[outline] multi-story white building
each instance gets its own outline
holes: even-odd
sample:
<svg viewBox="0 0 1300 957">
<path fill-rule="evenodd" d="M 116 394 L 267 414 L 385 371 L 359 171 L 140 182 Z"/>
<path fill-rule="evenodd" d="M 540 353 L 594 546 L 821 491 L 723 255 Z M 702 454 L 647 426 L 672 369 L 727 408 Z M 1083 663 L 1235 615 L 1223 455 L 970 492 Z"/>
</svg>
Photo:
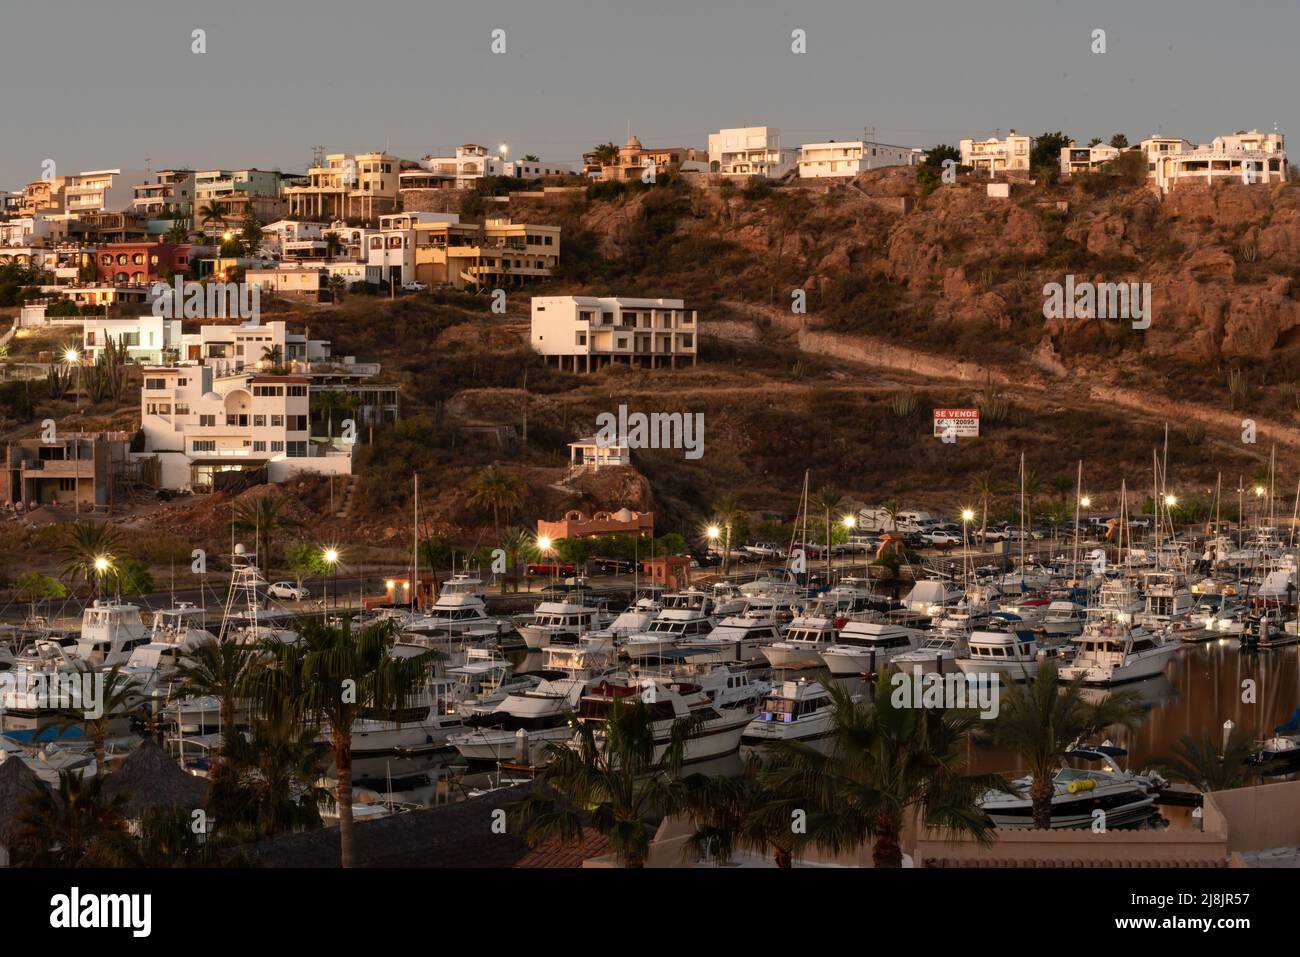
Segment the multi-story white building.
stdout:
<svg viewBox="0 0 1300 957">
<path fill-rule="evenodd" d="M 161 488 L 211 490 L 222 472 L 236 471 L 254 472 L 265 467 L 268 481 L 281 482 L 298 473 L 351 474 L 351 447 L 342 443 L 314 443 L 310 437 L 309 378 L 295 375 L 240 374 L 217 378 L 213 366 L 170 366 L 145 369 L 141 403 L 142 427 L 145 449 L 135 457 L 157 456 Z"/>
<path fill-rule="evenodd" d="M 1148 176 L 1163 193 L 1182 183 L 1197 182 L 1210 184 L 1216 181 L 1234 180 L 1249 185 L 1266 185 L 1286 181 L 1288 173 L 1284 134 L 1240 131 L 1234 134 L 1216 137 L 1207 145 L 1196 145 L 1185 139 L 1155 136 L 1142 140 L 1141 147 L 1148 159 Z"/>
<path fill-rule="evenodd" d="M 522 159 L 509 160 L 506 153 L 494 152 L 479 144 L 462 144 L 452 153 L 444 155 L 426 155 L 418 165 L 401 170 L 399 180 L 402 193 L 426 190 L 473 187 L 480 178 L 491 176 L 513 177 L 532 181 L 547 176 L 568 175 L 574 173 L 571 165 L 562 162 Z"/>
<path fill-rule="evenodd" d="M 131 207 L 134 199 L 133 187 L 126 184 L 138 182 L 144 175 L 142 171 L 123 173 L 122 169 L 111 169 L 83 172 L 66 178 L 63 191 L 64 209 L 67 213 L 76 214 L 126 210 Z"/>
<path fill-rule="evenodd" d="M 890 145 L 867 140 L 805 144 L 800 147 L 799 174 L 801 178 L 851 177 L 868 170 L 891 166 L 913 166 L 919 164 L 923 158 L 923 151 L 910 147 Z"/>
<path fill-rule="evenodd" d="M 381 216 L 379 230 L 368 237 L 367 264 L 366 276 L 368 282 L 384 285 L 391 284 L 399 286 L 416 278 L 416 225 L 439 223 L 454 224 L 459 222 L 459 215 L 454 213 L 410 212 Z"/>
<path fill-rule="evenodd" d="M 1062 149 L 1060 157 L 1061 174 L 1066 176 L 1096 170 L 1106 163 L 1118 157 L 1121 151 L 1117 148 L 1103 143 L 1080 147 L 1072 140 L 1069 146 Z"/>
<path fill-rule="evenodd" d="M 559 369 L 569 371 L 589 371 L 621 361 L 650 368 L 696 363 L 698 344 L 698 316 L 696 310 L 685 308 L 684 300 L 615 297 L 559 296 L 555 297 L 534 297 L 531 301 L 531 343 L 534 350 L 549 360 L 555 358 Z"/>
<path fill-rule="evenodd" d="M 201 324 L 188 333 L 183 331 L 182 320 L 150 315 L 128 318 L 87 317 L 83 329 L 83 355 L 86 362 L 94 362 L 112 339 L 125 349 L 129 358 L 136 362 L 158 364 L 201 364 L 211 366 L 218 377 L 246 371 L 266 371 L 278 365 L 291 369 L 301 364 L 331 360 L 329 340 L 310 340 L 306 335 L 289 332 L 285 321 Z"/>
<path fill-rule="evenodd" d="M 164 213 L 176 213 L 188 216 L 192 213 L 196 196 L 195 173 L 189 170 L 163 170 L 155 173 L 152 182 L 143 182 L 134 187 L 133 211 L 147 217 L 155 217 Z"/>
<path fill-rule="evenodd" d="M 991 175 L 1007 172 L 1029 172 L 1032 153 L 1036 142 L 1034 137 L 1017 133 L 1013 128 L 1004 139 L 996 136 L 984 140 L 962 139 L 960 143 L 961 165 L 973 168 L 975 172 Z"/>
<path fill-rule="evenodd" d="M 181 352 L 182 334 L 182 320 L 149 315 L 128 318 L 86 317 L 83 326 L 82 354 L 86 362 L 94 363 L 112 340 L 126 352 L 126 358 L 137 363 L 162 364 L 179 356 Z"/>
<path fill-rule="evenodd" d="M 780 178 L 796 166 L 799 158 L 799 150 L 791 148 L 782 148 L 780 129 L 763 126 L 755 127 L 724 129 L 709 135 L 708 150 L 710 171 L 727 176 L 760 176 L 770 178 Z"/>
</svg>

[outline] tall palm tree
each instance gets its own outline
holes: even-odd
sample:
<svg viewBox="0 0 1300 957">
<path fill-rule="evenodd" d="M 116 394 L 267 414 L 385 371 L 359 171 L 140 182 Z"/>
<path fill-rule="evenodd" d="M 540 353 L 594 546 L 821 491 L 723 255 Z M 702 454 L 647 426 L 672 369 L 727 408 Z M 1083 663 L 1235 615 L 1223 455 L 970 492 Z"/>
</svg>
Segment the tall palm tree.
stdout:
<svg viewBox="0 0 1300 957">
<path fill-rule="evenodd" d="M 27 796 L 17 818 L 11 854 L 16 865 L 34 867 L 77 867 L 86 862 L 97 842 L 125 831 L 126 823 L 122 814 L 123 796 L 110 800 L 102 793 L 106 775 L 81 775 L 74 772 L 60 771 L 58 788 L 39 787 Z"/>
<path fill-rule="evenodd" d="M 607 142 L 597 146 L 593 151 L 597 163 L 603 166 L 612 166 L 617 164 L 620 156 L 620 150 L 618 144 L 611 142 Z"/>
<path fill-rule="evenodd" d="M 85 707 L 59 715 L 57 724 L 62 728 L 77 726 L 85 728 L 93 743 L 98 772 L 105 773 L 106 741 L 110 722 L 138 706 L 141 701 L 141 684 L 138 679 L 121 671 L 121 664 L 116 664 L 101 673 L 87 661 L 79 661 L 74 671 L 80 687 L 85 688 L 102 673 L 102 685 L 96 702 L 80 702 Z"/>
<path fill-rule="evenodd" d="M 263 571 L 269 573 L 273 566 L 274 537 L 279 533 L 301 527 L 302 523 L 285 513 L 287 501 L 284 496 L 268 491 L 261 494 L 244 498 L 235 505 L 234 528 L 238 531 L 253 532 L 255 536 L 254 550 Z"/>
<path fill-rule="evenodd" d="M 810 503 L 812 508 L 824 512 L 826 531 L 826 554 L 827 586 L 831 584 L 832 565 L 831 554 L 832 537 L 831 522 L 831 513 L 839 507 L 843 500 L 843 495 L 839 490 L 829 485 L 819 487 L 813 495 Z"/>
<path fill-rule="evenodd" d="M 518 526 L 510 526 L 505 531 L 500 546 L 506 553 L 511 574 L 517 575 L 519 571 L 519 560 L 521 556 L 530 557 L 535 553 L 535 538 L 525 529 Z"/>
<path fill-rule="evenodd" d="M 990 501 L 1000 493 L 1002 485 L 990 470 L 984 470 L 972 476 L 967 487 L 969 492 L 979 499 L 981 506 L 981 519 L 980 542 L 984 543 L 987 532 L 987 522 L 989 505 Z"/>
<path fill-rule="evenodd" d="M 825 754 L 800 741 L 782 742 L 773 746 L 770 764 L 759 773 L 764 785 L 781 794 L 803 800 L 807 813 L 807 841 L 820 849 L 834 853 L 853 850 L 870 839 L 875 868 L 902 866 L 901 835 L 908 812 L 919 808 L 924 825 L 966 832 L 982 843 L 992 843 L 992 826 L 975 802 L 986 790 L 1011 787 L 998 775 L 967 775 L 961 756 L 966 735 L 980 720 L 976 713 L 901 706 L 892 696 L 890 679 L 882 673 L 875 687 L 875 703 L 853 701 L 848 692 L 836 685 L 830 688 L 834 703 L 834 729 Z"/>
<path fill-rule="evenodd" d="M 325 389 L 314 394 L 317 411 L 324 420 L 327 427 L 327 436 L 332 441 L 333 416 L 342 406 L 343 395 L 337 391 L 330 389 Z"/>
<path fill-rule="evenodd" d="M 1251 736 L 1239 726 L 1235 726 L 1222 749 L 1215 743 L 1212 732 L 1205 729 L 1198 741 L 1190 735 L 1181 736 L 1172 756 L 1154 759 L 1154 763 L 1169 780 L 1190 784 L 1203 792 L 1235 789 L 1247 785 L 1251 779 L 1246 761 L 1253 751 Z"/>
<path fill-rule="evenodd" d="M 711 507 L 715 520 L 722 528 L 724 532 L 724 549 L 722 574 L 727 575 L 730 564 L 733 527 L 744 520 L 747 514 L 740 504 L 739 500 L 735 494 L 729 492 L 721 495 L 714 501 Z"/>
<path fill-rule="evenodd" d="M 631 868 L 643 867 L 650 848 L 645 824 L 650 817 L 671 813 L 682 806 L 682 785 L 679 776 L 688 737 L 699 722 L 691 718 L 678 719 L 672 726 L 669 743 L 657 757 L 652 710 L 639 695 L 629 699 L 614 697 L 606 720 L 579 722 L 574 741 L 547 745 L 548 763 L 538 777 L 540 788 L 511 809 L 532 844 L 554 836 L 565 843 L 581 838 L 585 813 L 588 824 L 607 836 L 621 865 Z"/>
<path fill-rule="evenodd" d="M 889 521 L 889 531 L 894 533 L 897 529 L 897 524 L 898 516 L 902 510 L 902 506 L 897 499 L 890 499 L 882 505 L 882 509 L 885 513 Z"/>
<path fill-rule="evenodd" d="M 205 640 L 191 648 L 178 661 L 176 674 L 179 684 L 174 694 L 175 698 L 209 697 L 216 698 L 225 747 L 235 732 L 237 706 L 247 695 L 246 687 L 255 656 L 255 650 L 249 645 L 233 640 L 222 641 Z"/>
<path fill-rule="evenodd" d="M 795 856 L 806 842 L 806 835 L 792 827 L 793 814 L 800 809 L 801 799 L 776 792 L 765 785 L 759 775 L 763 759 L 755 757 L 748 761 L 744 775 L 737 777 L 693 775 L 685 780 L 682 798 L 682 811 L 696 826 L 688 845 L 690 849 L 723 864 L 728 863 L 737 852 L 747 851 L 757 854 L 771 854 L 778 869 L 791 869 Z"/>
<path fill-rule="evenodd" d="M 343 242 L 341 236 L 336 232 L 332 231 L 325 234 L 324 237 L 327 258 L 332 261 L 343 248 Z"/>
<path fill-rule="evenodd" d="M 188 220 L 181 218 L 175 219 L 165 235 L 165 239 L 169 244 L 178 245 L 187 242 L 189 238 L 189 229 Z"/>
<path fill-rule="evenodd" d="M 301 719 L 319 723 L 327 730 L 337 772 L 336 799 L 339 817 L 341 867 L 352 867 L 354 859 L 352 760 L 352 727 L 357 720 L 368 716 L 397 720 L 412 697 L 425 685 L 434 660 L 434 652 L 398 659 L 388 653 L 396 631 L 391 621 L 378 622 L 354 631 L 347 619 L 337 626 L 315 618 L 303 622 L 298 645 L 271 643 L 264 649 L 275 657 L 270 667 L 259 670 L 252 683 L 261 702 L 287 684 L 296 690 L 285 699 L 296 701 Z"/>
<path fill-rule="evenodd" d="M 508 516 L 523 504 L 523 486 L 518 478 L 502 469 L 499 464 L 495 462 L 479 472 L 470 480 L 469 487 L 471 493 L 468 502 L 472 508 L 490 508 L 493 516 L 495 540 L 499 545 L 501 539 L 500 516 L 503 512 Z"/>
<path fill-rule="evenodd" d="M 92 585 L 94 597 L 100 597 L 105 583 L 112 581 L 114 571 L 122 557 L 120 536 L 114 527 L 94 522 L 78 521 L 67 527 L 64 540 L 59 547 L 59 552 L 63 560 L 62 571 L 74 585 L 80 579 Z"/>
<path fill-rule="evenodd" d="M 331 275 L 325 284 L 331 295 L 332 302 L 337 305 L 340 294 L 345 291 L 347 284 L 343 277 L 338 275 Z"/>
<path fill-rule="evenodd" d="M 1035 678 L 1002 687 L 999 714 L 993 726 L 994 742 L 1016 753 L 1026 765 L 1033 779 L 1030 789 L 1034 827 L 1050 828 L 1055 773 L 1063 766 L 1067 752 L 1079 742 L 1111 726 L 1136 727 L 1141 711 L 1140 697 L 1131 689 L 1112 693 L 1095 703 L 1090 703 L 1082 696 L 1082 676 L 1058 689 L 1059 673 L 1055 663 L 1048 661 Z"/>
</svg>

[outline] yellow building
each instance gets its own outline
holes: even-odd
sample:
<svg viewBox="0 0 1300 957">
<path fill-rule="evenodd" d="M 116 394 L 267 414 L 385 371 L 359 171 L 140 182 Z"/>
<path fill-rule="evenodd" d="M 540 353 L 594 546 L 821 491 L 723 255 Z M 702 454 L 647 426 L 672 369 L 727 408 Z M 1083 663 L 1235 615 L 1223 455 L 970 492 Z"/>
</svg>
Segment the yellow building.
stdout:
<svg viewBox="0 0 1300 957">
<path fill-rule="evenodd" d="M 560 260 L 560 227 L 513 223 L 507 218 L 492 218 L 481 224 L 440 222 L 418 223 L 415 227 L 415 279 L 430 285 L 449 284 L 455 287 L 497 285 L 511 281 L 523 283 L 549 277 Z"/>
</svg>

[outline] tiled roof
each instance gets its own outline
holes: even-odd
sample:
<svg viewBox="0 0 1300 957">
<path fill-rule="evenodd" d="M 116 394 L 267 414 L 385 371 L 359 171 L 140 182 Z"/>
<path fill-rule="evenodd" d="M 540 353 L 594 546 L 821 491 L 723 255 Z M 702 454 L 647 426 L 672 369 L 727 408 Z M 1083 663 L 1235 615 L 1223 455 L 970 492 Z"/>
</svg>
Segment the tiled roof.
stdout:
<svg viewBox="0 0 1300 957">
<path fill-rule="evenodd" d="M 589 828 L 585 828 L 581 839 L 566 844 L 553 837 L 541 842 L 513 865 L 517 868 L 577 868 L 582 866 L 584 861 L 610 852 L 610 842 L 607 836 Z"/>
</svg>

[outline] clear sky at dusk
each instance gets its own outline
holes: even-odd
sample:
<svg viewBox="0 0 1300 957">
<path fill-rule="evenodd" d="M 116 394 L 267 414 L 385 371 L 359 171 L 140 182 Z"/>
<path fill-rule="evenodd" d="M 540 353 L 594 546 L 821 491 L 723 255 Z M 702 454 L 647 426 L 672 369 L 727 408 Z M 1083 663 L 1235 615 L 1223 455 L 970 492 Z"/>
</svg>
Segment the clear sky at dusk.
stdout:
<svg viewBox="0 0 1300 957">
<path fill-rule="evenodd" d="M 885 5 L 854 0 L 659 0 L 655 2 L 368 0 L 229 0 L 219 3 L 184 0 L 0 0 L 0 52 L 8 84 L 0 125 L 0 188 L 14 188 L 39 177 L 43 159 L 54 158 L 59 173 L 106 167 L 256 167 L 303 171 L 317 143 L 330 151 L 389 150 L 410 160 L 464 142 L 509 143 L 513 154 L 569 161 L 597 142 L 625 140 L 629 127 L 647 146 L 706 146 L 708 133 L 721 127 L 767 124 L 781 128 L 784 144 L 859 137 L 870 126 L 882 141 L 922 147 L 1011 128 L 1032 133 L 1060 129 L 1082 140 L 1124 132 L 1132 142 L 1157 129 L 1198 141 L 1240 129 L 1297 131 L 1295 38 L 1300 35 L 1300 5 L 1291 0 L 1070 2 L 1059 0 L 913 0 Z M 807 54 L 791 53 L 791 30 L 807 30 Z M 491 53 L 491 30 L 506 30 L 506 53 Z M 1105 29 L 1107 53 L 1091 53 L 1091 32 Z M 207 53 L 190 52 L 194 29 L 206 30 Z"/>
</svg>

